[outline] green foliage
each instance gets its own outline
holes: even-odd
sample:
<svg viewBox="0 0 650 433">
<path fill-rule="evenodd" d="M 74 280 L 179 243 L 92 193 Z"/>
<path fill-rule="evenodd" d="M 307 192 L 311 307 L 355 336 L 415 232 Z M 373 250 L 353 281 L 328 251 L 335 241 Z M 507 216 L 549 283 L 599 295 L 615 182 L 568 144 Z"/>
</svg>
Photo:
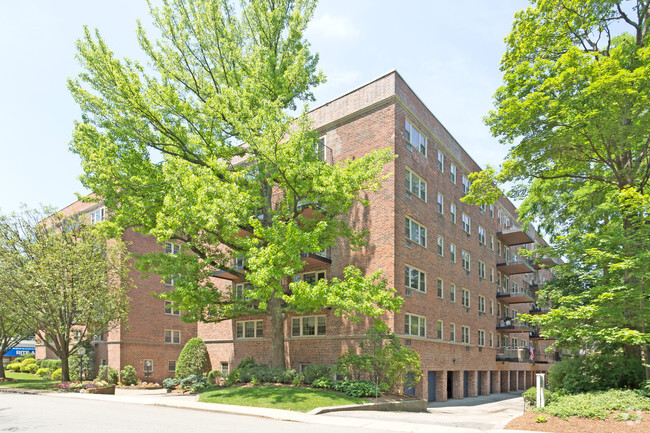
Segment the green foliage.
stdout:
<svg viewBox="0 0 650 433">
<path fill-rule="evenodd" d="M 329 365 L 323 364 L 313 363 L 305 367 L 302 372 L 302 379 L 304 383 L 310 384 L 319 379 L 328 378 L 332 375 L 331 369 Z"/>
<path fill-rule="evenodd" d="M 293 383 L 293 381 L 296 376 L 295 370 L 291 369 L 286 369 L 279 367 L 271 367 L 264 365 L 258 365 L 250 366 L 239 369 L 239 382 L 244 383 L 255 381 L 258 383 L 279 383 L 288 384 Z"/>
<path fill-rule="evenodd" d="M 103 381 L 114 385 L 118 383 L 119 379 L 119 372 L 115 369 L 107 365 L 101 365 L 98 370 L 98 374 L 96 380 Z"/>
<path fill-rule="evenodd" d="M 240 372 L 239 368 L 234 370 L 230 371 L 226 379 L 226 386 L 232 386 L 240 381 Z"/>
<path fill-rule="evenodd" d="M 328 377 L 322 377 L 314 380 L 311 384 L 311 386 L 317 388 L 321 388 L 332 389 L 334 385 L 335 381 L 332 379 Z"/>
<path fill-rule="evenodd" d="M 26 359 L 35 358 L 35 354 L 33 352 L 29 352 L 15 358 L 14 361 L 14 362 L 18 362 L 20 363 Z"/>
<path fill-rule="evenodd" d="M 382 393 L 381 389 L 374 383 L 369 381 L 349 380 L 344 380 L 340 381 L 334 381 L 332 388 L 337 391 L 345 393 L 347 395 L 354 397 L 373 397 L 380 396 Z"/>
<path fill-rule="evenodd" d="M 24 367 L 21 366 L 21 371 L 24 372 L 34 374 L 38 371 L 39 368 L 37 364 L 35 362 Z"/>
<path fill-rule="evenodd" d="M 95 370 L 95 351 L 94 346 L 89 342 L 87 341 L 80 344 L 79 347 L 84 349 L 84 354 L 80 356 L 79 351 L 69 358 L 70 379 L 73 381 L 77 381 L 88 380 L 93 378 Z M 82 377 L 79 377 L 81 373 Z"/>
<path fill-rule="evenodd" d="M 121 380 L 122 384 L 129 386 L 137 384 L 138 380 L 136 371 L 134 367 L 130 365 L 125 365 L 123 369 L 120 372 Z"/>
<path fill-rule="evenodd" d="M 53 371 L 51 376 L 52 380 L 61 380 L 62 376 L 62 370 L 63 369 L 59 368 Z"/>
<path fill-rule="evenodd" d="M 547 418 L 544 416 L 540 415 L 536 417 L 536 422 L 539 423 L 545 423 L 547 422 Z"/>
<path fill-rule="evenodd" d="M 50 369 L 51 371 L 55 370 L 59 368 L 61 368 L 61 360 L 59 359 L 45 359 L 41 361 L 41 367 Z"/>
<path fill-rule="evenodd" d="M 28 371 L 30 365 L 36 365 L 36 360 L 33 358 L 24 358 L 20 363 L 20 371 L 23 372 L 29 373 L 32 371 Z"/>
<path fill-rule="evenodd" d="M 253 357 L 251 356 L 242 360 L 238 366 L 237 369 L 244 369 L 254 367 L 258 366 L 257 365 Z"/>
<path fill-rule="evenodd" d="M 180 381 L 178 379 L 174 378 L 167 378 L 163 380 L 162 386 L 167 389 L 172 389 L 180 385 Z"/>
<path fill-rule="evenodd" d="M 568 393 L 577 393 L 591 391 L 605 390 L 615 388 L 637 388 L 644 378 L 644 367 L 638 359 L 627 357 L 623 353 L 607 354 L 595 353 L 573 358 L 566 358 L 551 367 L 549 371 L 549 386 L 554 390 L 561 389 Z"/>
<path fill-rule="evenodd" d="M 208 373 L 207 380 L 208 384 L 212 385 L 216 384 L 218 380 L 222 378 L 222 372 L 219 370 L 212 370 Z"/>
<path fill-rule="evenodd" d="M 51 370 L 50 370 L 47 368 L 38 368 L 35 374 L 42 377 L 43 376 L 47 376 L 51 374 Z"/>
<path fill-rule="evenodd" d="M 566 419 L 572 416 L 600 419 L 607 419 L 610 414 L 615 411 L 645 411 L 650 410 L 650 399 L 646 398 L 631 390 L 611 390 L 603 392 L 594 392 L 570 395 L 558 396 L 558 398 L 544 408 L 539 409 L 538 411 L 554 416 Z"/>
<path fill-rule="evenodd" d="M 21 371 L 21 364 L 16 362 L 9 364 L 6 367 L 7 370 L 14 371 Z"/>
<path fill-rule="evenodd" d="M 522 396 L 525 402 L 531 407 L 535 407 L 537 402 L 537 391 L 536 387 L 532 387 L 523 392 Z M 550 390 L 549 389 L 545 389 L 544 399 L 546 404 L 551 403 L 557 399 L 558 395 Z"/>
<path fill-rule="evenodd" d="M 201 375 L 196 374 L 192 374 L 180 380 L 179 384 L 182 389 L 192 389 L 198 386 L 207 384 L 207 380 Z"/>
<path fill-rule="evenodd" d="M 209 372 L 211 369 L 210 361 L 206 346 L 201 338 L 195 337 L 188 341 L 182 350 L 176 364 L 175 377 L 180 380 L 181 380 L 191 375 L 202 375 Z"/>
<path fill-rule="evenodd" d="M 615 415 L 615 419 L 619 421 L 638 421 L 643 419 L 643 418 L 640 414 L 636 413 L 619 413 Z"/>
</svg>

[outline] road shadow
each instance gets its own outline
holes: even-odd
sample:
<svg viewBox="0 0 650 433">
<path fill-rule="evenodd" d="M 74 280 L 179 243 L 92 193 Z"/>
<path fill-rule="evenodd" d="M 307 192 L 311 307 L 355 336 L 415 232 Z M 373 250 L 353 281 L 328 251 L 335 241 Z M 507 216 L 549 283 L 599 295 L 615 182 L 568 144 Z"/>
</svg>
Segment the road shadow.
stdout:
<svg viewBox="0 0 650 433">
<path fill-rule="evenodd" d="M 429 402 L 427 406 L 429 408 L 456 407 L 466 407 L 477 406 L 490 403 L 520 398 L 523 392 L 524 391 L 513 391 L 513 392 L 493 394 L 489 395 L 473 397 L 469 397 L 461 399 L 450 399 L 444 402 Z"/>
</svg>

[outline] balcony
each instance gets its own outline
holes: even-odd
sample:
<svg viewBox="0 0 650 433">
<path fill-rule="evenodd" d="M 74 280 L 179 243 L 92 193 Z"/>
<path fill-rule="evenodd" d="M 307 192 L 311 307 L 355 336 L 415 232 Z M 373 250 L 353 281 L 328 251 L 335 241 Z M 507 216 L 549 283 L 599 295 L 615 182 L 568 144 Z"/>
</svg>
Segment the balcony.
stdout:
<svg viewBox="0 0 650 433">
<path fill-rule="evenodd" d="M 549 312 L 551 308 L 546 306 L 542 307 L 534 304 L 530 306 L 529 314 L 545 314 Z"/>
<path fill-rule="evenodd" d="M 560 361 L 560 354 L 556 352 L 552 352 L 550 353 L 542 351 L 540 352 L 534 350 L 534 354 L 533 361 L 535 363 L 554 363 Z"/>
<path fill-rule="evenodd" d="M 496 233 L 498 239 L 503 243 L 509 246 L 513 246 L 526 244 L 534 242 L 534 235 L 530 232 L 521 228 L 513 227 Z"/>
<path fill-rule="evenodd" d="M 305 200 L 298 201 L 297 207 L 299 211 L 301 216 L 306 219 L 317 218 L 323 218 L 326 214 L 325 210 L 317 203 L 309 202 Z"/>
<path fill-rule="evenodd" d="M 535 271 L 535 269 L 529 260 L 517 258 L 505 262 L 497 264 L 497 270 L 504 274 L 509 275 L 516 275 L 520 274 L 531 273 Z"/>
<path fill-rule="evenodd" d="M 557 258 L 539 258 L 534 260 L 534 266 L 536 270 L 553 267 L 554 266 L 562 264 L 561 260 Z"/>
<path fill-rule="evenodd" d="M 501 302 L 507 304 L 533 303 L 535 299 L 534 292 L 531 288 L 521 286 L 516 289 L 517 290 L 513 289 L 509 291 L 504 289 L 497 289 L 497 299 Z"/>
<path fill-rule="evenodd" d="M 516 362 L 530 362 L 530 352 L 529 348 L 521 347 L 497 347 L 496 359 L 497 361 Z"/>
<path fill-rule="evenodd" d="M 325 249 L 325 250 L 313 253 L 301 253 L 300 255 L 303 260 L 309 265 L 327 264 L 331 264 L 332 262 L 329 249 Z"/>
<path fill-rule="evenodd" d="M 509 319 L 505 320 L 501 320 L 497 322 L 496 329 L 498 331 L 509 333 L 529 333 L 536 330 L 532 326 L 524 322 L 520 322 Z"/>
<path fill-rule="evenodd" d="M 219 270 L 214 273 L 213 277 L 227 280 L 231 281 L 244 280 L 232 271 L 244 273 L 247 269 L 245 266 L 245 261 L 242 259 L 236 259 L 231 270 Z"/>
</svg>

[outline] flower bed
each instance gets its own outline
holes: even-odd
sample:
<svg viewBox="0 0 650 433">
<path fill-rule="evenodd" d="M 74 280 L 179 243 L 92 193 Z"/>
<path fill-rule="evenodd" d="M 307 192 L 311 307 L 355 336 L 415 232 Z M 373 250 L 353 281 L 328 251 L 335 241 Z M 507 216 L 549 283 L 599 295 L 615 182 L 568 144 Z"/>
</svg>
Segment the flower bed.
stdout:
<svg viewBox="0 0 650 433">
<path fill-rule="evenodd" d="M 117 386 L 121 389 L 162 389 L 162 387 L 159 383 L 155 382 L 139 382 L 139 383 L 131 385 L 123 385 Z"/>
<path fill-rule="evenodd" d="M 77 392 L 81 393 L 104 394 L 115 394 L 115 386 L 103 381 L 95 381 L 93 382 L 88 382 L 84 383 L 78 382 L 64 382 L 60 383 L 57 387 L 59 391 L 64 392 Z"/>
</svg>

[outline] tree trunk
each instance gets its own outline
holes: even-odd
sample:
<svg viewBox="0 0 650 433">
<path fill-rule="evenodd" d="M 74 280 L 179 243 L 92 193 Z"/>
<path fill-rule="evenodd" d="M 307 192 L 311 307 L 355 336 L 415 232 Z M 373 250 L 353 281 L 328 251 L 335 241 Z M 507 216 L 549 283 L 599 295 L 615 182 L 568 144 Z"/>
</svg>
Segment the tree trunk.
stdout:
<svg viewBox="0 0 650 433">
<path fill-rule="evenodd" d="M 285 362 L 284 333 L 284 316 L 281 308 L 282 300 L 274 297 L 268 303 L 268 307 L 271 325 L 271 367 L 275 367 L 286 368 Z"/>
<path fill-rule="evenodd" d="M 61 353 L 59 356 L 61 360 L 61 371 L 62 369 L 61 380 L 63 382 L 69 382 L 70 380 L 69 363 L 69 358 L 68 353 Z"/>
<path fill-rule="evenodd" d="M 5 373 L 4 365 L 1 361 L 0 364 L 0 379 L 4 379 L 6 378 Z M 0 353 L 4 353 L 2 352 L 0 352 Z"/>
</svg>

